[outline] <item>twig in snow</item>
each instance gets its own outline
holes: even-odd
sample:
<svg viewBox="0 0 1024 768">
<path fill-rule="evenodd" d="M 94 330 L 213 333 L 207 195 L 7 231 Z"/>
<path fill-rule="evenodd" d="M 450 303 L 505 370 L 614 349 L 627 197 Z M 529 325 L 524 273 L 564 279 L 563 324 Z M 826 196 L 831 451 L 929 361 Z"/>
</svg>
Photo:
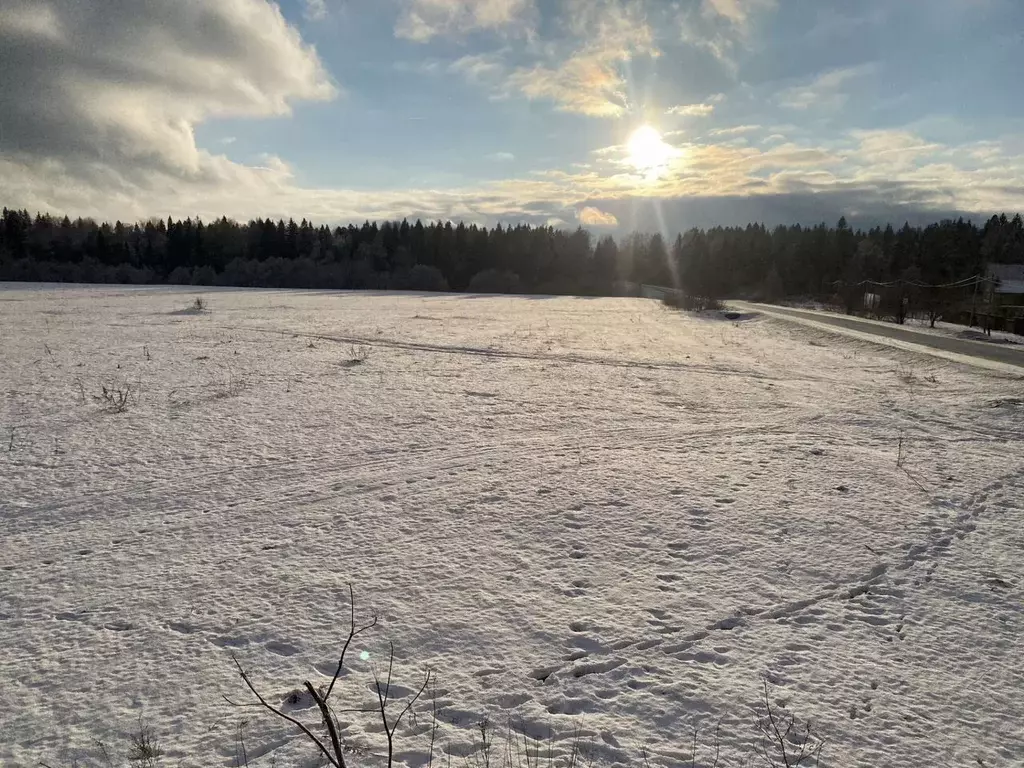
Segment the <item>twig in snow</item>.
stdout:
<svg viewBox="0 0 1024 768">
<path fill-rule="evenodd" d="M 795 716 L 776 707 L 771 700 L 767 680 L 763 680 L 763 693 L 755 723 L 760 738 L 755 745 L 755 752 L 769 768 L 796 768 L 802 765 L 818 765 L 824 741 L 815 735 L 810 722 L 799 722 Z"/>
<path fill-rule="evenodd" d="M 248 768 L 249 764 L 244 737 L 244 729 L 249 721 L 243 719 L 238 722 L 236 729 L 236 751 L 235 762 L 236 768 Z"/>
<path fill-rule="evenodd" d="M 394 735 L 403 719 L 423 693 L 429 685 L 432 674 L 431 669 L 427 669 L 423 683 L 393 722 L 389 723 L 387 709 L 391 688 L 394 654 L 394 647 L 392 642 L 390 648 L 387 680 L 383 690 L 381 681 L 375 672 L 375 685 L 379 706 L 379 710 L 387 741 L 388 755 L 387 768 L 392 768 L 394 755 Z"/>
</svg>

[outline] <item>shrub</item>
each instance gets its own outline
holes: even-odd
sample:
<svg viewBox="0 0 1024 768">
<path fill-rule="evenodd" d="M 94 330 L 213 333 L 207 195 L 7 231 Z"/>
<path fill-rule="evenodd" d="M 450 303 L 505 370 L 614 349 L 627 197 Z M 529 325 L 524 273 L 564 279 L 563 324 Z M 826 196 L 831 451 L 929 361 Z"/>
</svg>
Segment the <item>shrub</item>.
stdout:
<svg viewBox="0 0 1024 768">
<path fill-rule="evenodd" d="M 192 284 L 192 272 L 190 268 L 183 266 L 178 266 L 167 276 L 167 283 L 174 285 L 188 285 Z"/>
<path fill-rule="evenodd" d="M 217 275 L 215 270 L 209 265 L 203 265 L 196 268 L 192 275 L 192 284 L 207 286 L 214 285 L 217 281 Z"/>
<path fill-rule="evenodd" d="M 716 298 L 705 296 L 692 295 L 680 292 L 667 294 L 663 297 L 662 302 L 666 306 L 687 311 L 695 311 L 720 310 L 722 307 L 721 302 Z"/>
<path fill-rule="evenodd" d="M 435 291 L 439 292 L 449 290 L 448 284 L 440 270 L 433 266 L 418 264 L 409 269 L 407 286 L 408 290 L 419 291 Z"/>
<path fill-rule="evenodd" d="M 509 271 L 499 271 L 495 269 L 488 269 L 474 275 L 470 281 L 467 291 L 475 293 L 510 294 L 523 292 L 523 287 L 520 278 L 516 273 Z"/>
</svg>

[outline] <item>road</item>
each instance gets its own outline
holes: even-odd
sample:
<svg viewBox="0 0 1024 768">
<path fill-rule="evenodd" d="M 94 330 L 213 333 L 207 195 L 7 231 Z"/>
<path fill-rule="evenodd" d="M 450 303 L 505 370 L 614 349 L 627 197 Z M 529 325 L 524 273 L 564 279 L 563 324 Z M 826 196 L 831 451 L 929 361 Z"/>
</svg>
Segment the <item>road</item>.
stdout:
<svg viewBox="0 0 1024 768">
<path fill-rule="evenodd" d="M 863 334 L 868 334 L 927 348 L 919 351 L 927 352 L 931 349 L 947 353 L 986 360 L 1024 368 L 1024 350 L 1020 345 L 989 343 L 918 332 L 898 325 L 867 321 L 860 318 L 840 315 L 812 310 L 805 310 L 744 302 L 729 302 L 730 305 L 748 311 L 756 311 L 785 320 L 831 326 Z"/>
</svg>

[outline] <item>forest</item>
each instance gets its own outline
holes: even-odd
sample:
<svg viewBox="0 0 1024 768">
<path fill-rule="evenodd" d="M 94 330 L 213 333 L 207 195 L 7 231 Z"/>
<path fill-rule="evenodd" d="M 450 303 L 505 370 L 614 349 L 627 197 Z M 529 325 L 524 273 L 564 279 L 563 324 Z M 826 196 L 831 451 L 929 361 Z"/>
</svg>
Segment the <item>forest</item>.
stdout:
<svg viewBox="0 0 1024 768">
<path fill-rule="evenodd" d="M 136 223 L 105 223 L 4 208 L 0 225 L 0 281 L 215 285 L 253 287 L 361 289 L 588 295 L 622 295 L 638 283 L 681 288 L 688 295 L 760 299 L 819 298 L 849 304 L 859 302 L 874 283 L 931 295 L 931 303 L 947 302 L 952 292 L 932 287 L 959 283 L 984 272 L 986 263 L 1024 263 L 1024 226 L 1021 216 L 994 216 L 979 226 L 970 220 L 944 220 L 925 227 L 893 226 L 853 229 L 843 217 L 834 225 L 766 227 L 760 224 L 689 230 L 670 239 L 659 233 L 594 238 L 588 231 L 514 225 L 489 228 L 466 223 L 405 221 L 331 227 L 312 223 L 257 218 L 244 224 L 223 217 L 214 221 L 158 219 Z"/>
</svg>

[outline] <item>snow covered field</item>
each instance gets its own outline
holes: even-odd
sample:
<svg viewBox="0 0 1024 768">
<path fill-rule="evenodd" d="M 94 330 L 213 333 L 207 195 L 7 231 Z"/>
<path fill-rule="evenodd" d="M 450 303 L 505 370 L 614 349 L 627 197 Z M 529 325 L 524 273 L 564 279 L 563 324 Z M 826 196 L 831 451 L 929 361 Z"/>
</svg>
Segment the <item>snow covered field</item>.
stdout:
<svg viewBox="0 0 1024 768">
<path fill-rule="evenodd" d="M 141 717 L 152 724 L 172 766 L 233 766 L 240 718 L 252 766 L 314 765 L 316 754 L 287 724 L 225 702 L 250 700 L 230 661 L 234 652 L 271 700 L 281 702 L 305 680 L 325 681 L 348 623 L 347 582 L 354 583 L 360 616 L 379 611 L 382 628 L 360 647 L 344 689 L 352 707 L 370 702 L 370 670 L 395 642 L 397 681 L 415 689 L 427 665 L 437 674 L 441 748 L 463 766 L 485 716 L 502 731 L 509 721 L 565 751 L 578 728 L 600 764 L 638 765 L 645 746 L 653 766 L 690 765 L 693 726 L 705 731 L 696 765 L 710 765 L 709 734 L 721 720 L 722 766 L 749 759 L 763 674 L 780 702 L 826 737 L 823 766 L 1024 765 L 1024 379 L 761 318 L 736 323 L 686 316 L 645 300 L 391 295 L 307 291 L 208 291 L 206 312 L 187 311 L 195 290 L 6 285 L 0 296 L 0 765 L 60 765 L 96 754 L 96 738 L 120 751 Z M 422 718 L 398 739 L 405 764 L 425 763 L 428 725 Z M 377 721 L 355 713 L 346 719 L 348 740 L 380 751 Z M 96 400 L 104 387 L 130 391 L 123 414 Z"/>
</svg>

